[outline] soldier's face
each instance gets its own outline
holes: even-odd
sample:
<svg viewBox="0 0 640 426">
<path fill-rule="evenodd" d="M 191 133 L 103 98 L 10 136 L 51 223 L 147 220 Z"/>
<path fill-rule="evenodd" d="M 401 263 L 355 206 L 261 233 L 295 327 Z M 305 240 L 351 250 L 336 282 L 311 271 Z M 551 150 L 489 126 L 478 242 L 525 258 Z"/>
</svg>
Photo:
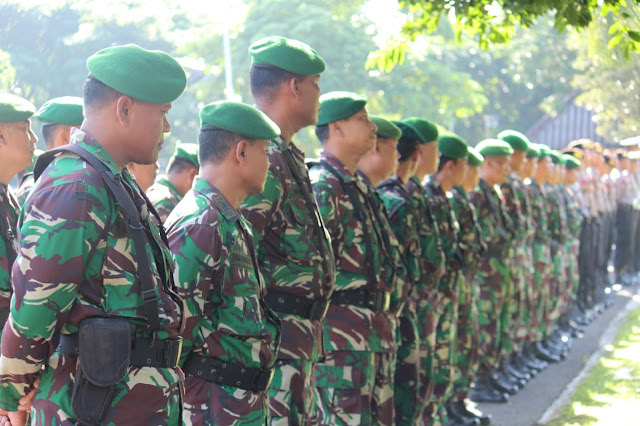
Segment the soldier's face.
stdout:
<svg viewBox="0 0 640 426">
<path fill-rule="evenodd" d="M 566 170 L 565 178 L 565 182 L 567 185 L 571 185 L 577 181 L 578 177 L 578 169 L 573 169 L 571 170 Z"/>
<path fill-rule="evenodd" d="M 464 159 L 457 159 L 454 164 L 452 168 L 452 182 L 453 186 L 458 186 L 462 184 L 465 178 L 466 174 L 466 170 L 467 160 L 463 158 Z"/>
<path fill-rule="evenodd" d="M 519 173 L 523 167 L 523 163 L 525 159 L 526 153 L 522 151 L 516 150 L 513 151 L 515 152 L 511 155 L 510 160 L 510 169 L 512 172 Z"/>
<path fill-rule="evenodd" d="M 439 157 L 437 148 L 438 144 L 434 142 L 429 143 L 425 144 L 419 146 L 420 154 L 420 159 L 417 174 L 421 179 L 424 175 L 436 173 L 437 169 L 438 161 Z"/>
<path fill-rule="evenodd" d="M 502 183 L 505 181 L 510 169 L 509 168 L 509 156 L 501 156 L 499 157 L 489 157 L 484 161 L 488 163 L 490 172 L 494 181 L 498 184 Z"/>
<path fill-rule="evenodd" d="M 479 171 L 478 167 L 469 165 L 468 163 L 465 165 L 466 171 L 463 184 L 465 191 L 470 191 L 477 187 L 480 177 Z"/>
<path fill-rule="evenodd" d="M 136 181 L 143 191 L 147 192 L 146 191 L 153 183 L 156 177 L 159 166 L 157 162 L 150 164 L 144 164 L 130 163 L 127 167 L 134 176 Z"/>
<path fill-rule="evenodd" d="M 252 143 L 248 143 L 245 150 L 242 159 L 243 163 L 241 166 L 245 178 L 247 194 L 252 195 L 263 192 L 269 169 L 269 162 L 267 153 L 269 145 L 269 141 L 263 140 L 257 140 Z"/>
<path fill-rule="evenodd" d="M 37 138 L 31 129 L 29 120 L 10 123 L 0 123 L 0 162 L 3 168 L 5 167 L 15 171 L 14 174 L 24 169 L 32 164 L 33 155 Z"/>
<path fill-rule="evenodd" d="M 383 179 L 387 179 L 394 175 L 397 171 L 399 154 L 397 150 L 397 146 L 398 140 L 396 139 L 378 138 L 376 145 L 380 160 L 379 164 L 380 174 Z"/>
<path fill-rule="evenodd" d="M 154 164 L 158 159 L 158 154 L 164 142 L 164 134 L 170 132 L 171 128 L 166 116 L 171 108 L 171 103 L 163 104 L 152 104 L 136 100 L 132 104 L 131 111 L 130 128 L 132 140 L 137 142 L 137 148 L 132 146 L 131 154 L 136 157 L 129 160 L 141 164 Z"/>
<path fill-rule="evenodd" d="M 345 142 L 349 144 L 355 154 L 359 154 L 363 157 L 368 153 L 375 148 L 377 127 L 369 118 L 366 108 L 363 109 L 345 120 L 340 120 L 339 125 Z"/>
<path fill-rule="evenodd" d="M 307 76 L 301 80 L 296 79 L 296 85 L 299 96 L 299 109 L 301 116 L 302 125 L 305 127 L 317 123 L 320 106 L 319 99 L 321 92 L 319 85 L 320 75 L 315 75 L 311 76 Z"/>
</svg>

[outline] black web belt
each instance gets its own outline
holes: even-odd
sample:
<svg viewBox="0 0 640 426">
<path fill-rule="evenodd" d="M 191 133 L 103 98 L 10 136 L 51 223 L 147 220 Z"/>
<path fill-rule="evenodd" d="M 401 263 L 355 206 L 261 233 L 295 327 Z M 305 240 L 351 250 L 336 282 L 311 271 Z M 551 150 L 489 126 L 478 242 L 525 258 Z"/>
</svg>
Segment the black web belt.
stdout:
<svg viewBox="0 0 640 426">
<path fill-rule="evenodd" d="M 185 373 L 205 380 L 216 384 L 234 387 L 255 392 L 263 392 L 267 390 L 273 377 L 274 368 L 252 368 L 211 357 L 202 356 L 194 353 L 190 353 L 182 369 Z"/>
<path fill-rule="evenodd" d="M 182 346 L 182 338 L 161 340 L 157 339 L 151 339 L 137 338 L 132 340 L 132 347 L 130 361 L 131 365 L 139 367 L 170 368 L 178 367 Z M 68 356 L 79 356 L 78 332 L 73 334 L 61 334 L 59 345 L 57 350 Z"/>
<path fill-rule="evenodd" d="M 354 305 L 359 307 L 366 308 L 379 312 L 385 312 L 390 310 L 390 293 L 388 292 L 373 291 L 365 288 L 360 289 L 336 291 L 331 295 L 331 303 L 337 305 Z"/>
<path fill-rule="evenodd" d="M 296 315 L 309 320 L 323 320 L 329 307 L 330 299 L 311 299 L 277 291 L 268 290 L 265 300 L 271 309 L 279 313 Z"/>
</svg>

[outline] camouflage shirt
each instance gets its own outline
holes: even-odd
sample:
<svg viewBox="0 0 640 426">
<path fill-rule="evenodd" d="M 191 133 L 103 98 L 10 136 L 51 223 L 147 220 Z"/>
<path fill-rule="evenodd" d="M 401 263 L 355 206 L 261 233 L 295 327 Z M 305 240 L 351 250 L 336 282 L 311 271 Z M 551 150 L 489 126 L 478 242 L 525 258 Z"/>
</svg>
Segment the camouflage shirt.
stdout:
<svg viewBox="0 0 640 426">
<path fill-rule="evenodd" d="M 432 211 L 435 216 L 441 238 L 441 243 L 446 259 L 446 274 L 441 278 L 438 286 L 440 290 L 448 290 L 452 289 L 463 266 L 460 248 L 459 231 L 459 225 L 453 211 L 453 208 L 445 192 L 436 177 L 432 175 L 427 177 L 424 187 L 433 207 Z"/>
<path fill-rule="evenodd" d="M 18 247 L 17 240 L 17 222 L 20 209 L 16 200 L 8 186 L 0 184 L 0 208 L 4 212 L 0 212 L 0 220 L 4 220 L 4 226 L 0 227 L 0 231 L 4 229 L 8 232 L 0 232 L 0 309 L 9 309 L 12 291 L 11 286 L 11 262 L 10 257 L 16 256 Z"/>
<path fill-rule="evenodd" d="M 264 192 L 254 196 L 247 197 L 241 205 L 242 214 L 252 225 L 257 242 L 258 256 L 261 271 L 269 291 L 282 292 L 309 299 L 324 300 L 329 298 L 333 290 L 335 275 L 335 266 L 328 235 L 325 230 L 313 196 L 303 153 L 292 142 L 284 149 L 281 138 L 271 141 L 268 153 L 270 166 Z M 282 322 L 282 339 L 279 357 L 287 359 L 315 359 L 323 353 L 322 342 L 322 321 L 310 320 L 291 314 L 278 313 Z M 290 167 L 292 163 L 296 165 L 299 181 Z"/>
<path fill-rule="evenodd" d="M 428 287 L 436 285 L 440 277 L 444 274 L 446 269 L 445 262 L 446 261 L 436 217 L 433 214 L 434 209 L 433 202 L 428 196 L 419 179 L 414 176 L 407 183 L 407 189 L 413 198 L 416 208 L 420 213 L 418 216 L 418 236 L 420 244 L 421 260 L 422 260 L 421 269 L 425 283 Z"/>
<path fill-rule="evenodd" d="M 546 199 L 546 190 L 535 180 L 530 180 L 526 187 L 531 201 L 531 216 L 536 219 L 533 221 L 535 232 L 535 241 L 538 243 L 549 245 L 551 239 L 548 222 Z"/>
<path fill-rule="evenodd" d="M 570 237 L 575 240 L 580 238 L 582 223 L 584 217 L 580 207 L 579 194 L 574 193 L 575 188 L 571 186 L 561 185 L 561 191 L 565 202 L 567 217 L 567 224 Z"/>
<path fill-rule="evenodd" d="M 323 151 L 320 163 L 310 169 L 310 178 L 319 208 L 331 238 L 331 243 L 336 265 L 335 292 L 365 288 L 372 291 L 391 293 L 394 288 L 393 273 L 395 266 L 393 255 L 385 251 L 382 233 L 383 229 L 379 226 L 374 209 L 371 204 L 370 188 L 356 175 L 352 175 L 342 162 L 332 155 Z M 324 338 L 325 349 L 329 351 L 356 351 L 391 352 L 395 350 L 395 337 L 387 313 L 353 305 L 337 305 L 332 303 L 325 319 Z M 353 187 L 359 203 L 363 208 L 364 223 L 359 219 L 354 206 L 341 181 Z M 365 232 L 371 237 L 371 253 L 367 248 Z"/>
<path fill-rule="evenodd" d="M 43 173 L 34 186 L 19 218 L 19 249 L 12 276 L 14 295 L 11 302 L 11 315 L 4 328 L 0 366 L 0 407 L 14 412 L 17 408 L 18 399 L 29 391 L 37 378 L 41 376 L 40 386 L 32 405 L 32 421 L 36 424 L 57 424 L 74 417 L 70 404 L 76 372 L 77 358 L 50 351 L 57 343 L 59 335 L 75 333 L 82 319 L 93 317 L 123 317 L 135 325 L 135 336 L 149 338 L 139 279 L 139 267 L 133 254 L 134 246 L 127 220 L 104 181 L 94 168 L 72 153 L 64 153 L 56 158 Z M 178 368 L 129 367 L 128 374 L 115 386 L 113 402 L 104 419 L 105 424 L 130 424 L 134 422 L 150 424 L 177 424 L 181 401 L 182 371 Z M 80 131 L 75 131 L 71 143 L 77 143 L 103 162 L 128 188 L 140 210 L 141 220 L 149 241 L 145 248 L 152 270 L 160 327 L 155 336 L 160 339 L 179 337 L 182 322 L 182 307 L 179 298 L 173 291 L 171 254 L 160 238 L 160 233 L 149 213 L 139 188 L 127 170 L 121 170 L 110 156 L 93 138 Z"/>
<path fill-rule="evenodd" d="M 164 224 L 171 212 L 181 200 L 182 196 L 167 177 L 161 177 L 146 191 L 146 195 L 153 205 Z"/>
<path fill-rule="evenodd" d="M 464 265 L 464 273 L 467 275 L 475 275 L 478 269 L 482 256 L 486 250 L 486 246 L 481 235 L 481 231 L 476 214 L 475 208 L 471 203 L 468 196 L 462 187 L 454 187 L 448 195 L 459 225 L 460 250 Z"/>
<path fill-rule="evenodd" d="M 516 239 L 518 245 L 523 246 L 525 245 L 529 232 L 529 228 L 530 222 L 529 217 L 530 203 L 523 183 L 519 178 L 511 174 L 501 186 L 501 192 L 504 198 L 506 211 L 512 222 L 512 233 Z"/>
<path fill-rule="evenodd" d="M 399 244 L 401 254 L 404 259 L 407 269 L 408 277 L 411 283 L 411 287 L 421 279 L 421 254 L 419 237 L 417 233 L 420 213 L 417 204 L 405 185 L 396 175 L 378 185 L 378 192 L 385 206 L 390 226 L 393 233 Z M 409 293 L 407 285 L 407 295 L 402 297 L 408 297 Z"/>
<path fill-rule="evenodd" d="M 559 185 L 553 185 L 546 184 L 545 186 L 548 218 L 548 225 L 552 241 L 552 248 L 557 249 L 565 243 L 569 231 L 568 228 L 565 201 Z"/>
<path fill-rule="evenodd" d="M 176 266 L 174 278 L 180 295 L 185 302 L 185 325 L 182 358 L 183 363 L 191 352 L 250 367 L 267 368 L 272 367 L 275 361 L 279 339 L 279 320 L 266 306 L 264 299 L 266 288 L 254 266 L 257 266 L 250 225 L 219 191 L 204 179 L 196 177 L 192 189 L 169 217 L 167 224 L 169 242 Z"/>
<path fill-rule="evenodd" d="M 23 206 L 28 196 L 30 191 L 35 184 L 34 180 L 34 176 L 32 172 L 25 174 L 22 178 L 20 182 L 19 186 L 15 194 L 19 206 Z"/>
<path fill-rule="evenodd" d="M 470 199 L 475 208 L 479 224 L 482 231 L 482 239 L 487 245 L 487 257 L 504 259 L 511 248 L 512 238 L 510 231 L 512 227 L 510 218 L 507 214 L 505 206 L 500 190 L 497 186 L 491 186 L 485 180 L 480 179 L 478 187 L 470 193 Z"/>
</svg>

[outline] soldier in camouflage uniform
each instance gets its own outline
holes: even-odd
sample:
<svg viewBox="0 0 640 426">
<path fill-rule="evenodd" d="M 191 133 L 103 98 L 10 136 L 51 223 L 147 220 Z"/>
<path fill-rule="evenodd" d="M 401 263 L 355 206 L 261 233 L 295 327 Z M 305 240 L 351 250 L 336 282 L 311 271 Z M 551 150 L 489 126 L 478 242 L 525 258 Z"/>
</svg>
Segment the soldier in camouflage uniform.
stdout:
<svg viewBox="0 0 640 426">
<path fill-rule="evenodd" d="M 406 291 L 402 293 L 404 308 L 400 315 L 396 340 L 398 349 L 394 382 L 395 416 L 396 425 L 415 425 L 418 420 L 420 403 L 419 394 L 419 363 L 420 359 L 416 309 L 417 288 L 420 284 L 421 274 L 421 255 L 418 235 L 419 211 L 413 198 L 405 186 L 408 179 L 415 174 L 418 162 L 418 143 L 409 143 L 410 139 L 399 127 L 380 117 L 371 116 L 372 120 L 377 127 L 377 146 L 396 143 L 399 162 L 396 175 L 378 184 L 378 191 L 385 205 L 391 229 L 399 242 L 401 254 L 404 259 L 407 270 Z M 397 142 L 402 138 L 402 143 Z"/>
<path fill-rule="evenodd" d="M 13 425 L 19 399 L 40 380 L 31 412 L 33 424 L 76 424 L 81 418 L 84 423 L 178 425 L 182 408 L 182 372 L 177 365 L 182 324 L 182 306 L 171 277 L 173 265 L 163 232 L 150 217 L 155 212 L 125 168 L 129 162 L 155 163 L 165 133 L 171 129 L 165 115 L 186 86 L 186 76 L 179 63 L 164 52 L 145 50 L 132 44 L 104 49 L 87 60 L 90 73 L 84 87 L 85 119 L 81 130 L 72 134 L 72 144 L 55 158 L 56 150 L 42 155 L 35 170 L 36 182 L 20 216 L 19 248 L 12 279 L 15 293 L 11 303 L 11 314 L 4 328 L 0 372 L 3 385 L 0 391 L 0 408 L 8 411 Z"/>
<path fill-rule="evenodd" d="M 511 296 L 510 289 L 511 280 L 508 256 L 512 246 L 511 223 L 506 211 L 503 199 L 498 186 L 505 182 L 508 172 L 508 162 L 513 150 L 507 142 L 489 138 L 477 145 L 476 149 L 486 158 L 481 168 L 481 178 L 477 189 L 470 193 L 470 199 L 475 208 L 482 234 L 482 238 L 488 249 L 482 259 L 478 276 L 480 291 L 478 302 L 480 336 L 480 363 L 474 389 L 473 399 L 477 401 L 484 400 L 506 401 L 506 395 L 495 395 L 495 389 L 505 392 L 511 392 L 514 388 L 513 383 L 503 380 L 497 380 L 491 373 L 501 363 L 502 345 L 510 325 L 511 313 L 508 301 Z"/>
<path fill-rule="evenodd" d="M 418 212 L 418 238 L 420 250 L 420 278 L 410 299 L 414 301 L 418 322 L 419 352 L 420 360 L 419 365 L 418 418 L 422 419 L 425 411 L 432 398 L 435 387 L 434 366 L 436 339 L 436 332 L 438 321 L 438 282 L 445 272 L 445 255 L 436 218 L 433 213 L 435 208 L 422 185 L 425 176 L 436 172 L 438 162 L 437 127 L 430 121 L 411 116 L 401 122 L 394 122 L 403 130 L 403 135 L 399 142 L 399 148 L 409 150 L 413 146 L 417 146 L 418 158 L 415 175 L 409 178 L 406 185 Z"/>
<path fill-rule="evenodd" d="M 0 221 L 0 326 L 4 326 L 9 315 L 10 301 L 12 292 L 11 281 L 11 269 L 17 253 L 18 244 L 17 235 L 17 225 L 20 208 L 17 200 L 9 187 L 9 183 L 15 174 L 31 164 L 33 152 L 37 139 L 31 130 L 29 118 L 34 114 L 35 108 L 30 102 L 17 96 L 2 94 L 0 98 Z"/>
<path fill-rule="evenodd" d="M 256 106 L 279 125 L 282 134 L 272 140 L 268 151 L 270 167 L 264 192 L 247 197 L 241 205 L 241 211 L 253 227 L 260 266 L 267 288 L 266 301 L 282 320 L 282 339 L 274 376 L 269 392 L 272 424 L 315 424 L 317 420 L 314 365 L 317 359 L 323 355 L 323 320 L 334 283 L 335 267 L 329 239 L 314 198 L 304 161 L 306 155 L 291 141 L 295 134 L 303 128 L 316 123 L 319 106 L 319 79 L 326 65 L 313 49 L 301 42 L 280 37 L 271 37 L 255 42 L 251 47 L 252 65 L 250 73 L 251 88 Z"/>
<path fill-rule="evenodd" d="M 434 378 L 435 384 L 434 395 L 423 416 L 423 420 L 427 424 L 448 424 L 447 405 L 452 396 L 455 371 L 458 306 L 458 297 L 461 286 L 466 292 L 467 286 L 463 277 L 458 224 L 446 192 L 453 187 L 461 184 L 464 178 L 468 146 L 466 142 L 454 135 L 438 135 L 438 150 L 440 154 L 437 172 L 428 176 L 424 184 L 427 195 L 433 202 L 433 213 L 436 218 L 446 258 L 446 271 L 437 284 L 438 294 L 437 311 L 438 323 L 436 331 L 436 344 L 434 354 Z M 451 413 L 454 421 L 461 420 Z M 463 424 L 467 420 L 462 419 Z"/>
<path fill-rule="evenodd" d="M 514 238 L 514 247 L 510 257 L 512 264 L 513 295 L 510 302 L 512 310 L 510 340 L 513 347 L 503 347 L 503 357 L 506 361 L 503 365 L 503 371 L 520 380 L 528 381 L 532 377 L 527 367 L 523 364 L 522 351 L 531 326 L 531 286 L 527 285 L 527 278 L 533 265 L 527 249 L 527 241 L 533 228 L 530 201 L 521 174 L 522 168 L 529 149 L 530 142 L 526 136 L 519 132 L 511 130 L 506 130 L 497 135 L 513 148 L 514 152 L 510 159 L 510 172 L 506 180 L 501 186 L 501 191 L 503 195 L 508 215 L 511 217 L 513 226 L 511 232 Z"/>
<path fill-rule="evenodd" d="M 45 143 L 46 149 L 50 150 L 65 145 L 69 143 L 72 129 L 80 127 L 83 120 L 83 113 L 82 98 L 78 97 L 65 96 L 49 100 L 36 112 L 35 116 L 42 124 L 42 132 Z M 29 171 L 22 176 L 16 195 L 19 205 L 22 206 L 34 184 L 33 173 Z"/>
<path fill-rule="evenodd" d="M 199 140 L 201 149 L 202 169 L 192 188 L 166 221 L 169 242 L 176 266 L 175 279 L 181 296 L 185 302 L 185 325 L 181 366 L 185 374 L 183 423 L 197 425 L 244 425 L 267 424 L 269 419 L 269 402 L 267 392 L 276 358 L 280 332 L 280 320 L 268 307 L 264 299 L 266 288 L 260 276 L 250 226 L 237 209 L 245 196 L 263 191 L 269 165 L 266 151 L 270 140 L 279 135 L 280 130 L 265 114 L 250 106 L 229 101 L 221 101 L 206 106 L 200 111 L 201 129 Z"/>
<path fill-rule="evenodd" d="M 396 265 L 391 248 L 369 188 L 355 172 L 357 164 L 376 145 L 376 127 L 369 119 L 365 108 L 366 99 L 350 92 L 332 92 L 321 97 L 321 108 L 316 133 L 323 146 L 319 162 L 310 168 L 310 177 L 319 208 L 331 238 L 333 252 L 336 259 L 336 288 L 331 298 L 331 304 L 325 320 L 323 336 L 325 356 L 317 365 L 316 374 L 319 408 L 319 422 L 324 425 L 357 424 L 394 424 L 393 389 L 395 346 L 395 316 L 389 311 L 390 295 L 395 287 Z"/>
<path fill-rule="evenodd" d="M 394 286 L 390 295 L 389 314 L 394 334 L 396 335 L 396 348 L 402 343 L 402 337 L 398 331 L 401 325 L 400 317 L 408 300 L 409 292 L 413 284 L 409 275 L 409 268 L 404 252 L 389 220 L 390 214 L 386 207 L 388 198 L 383 199 L 376 187 L 395 174 L 398 167 L 398 153 L 396 149 L 401 130 L 392 123 L 379 117 L 373 117 L 372 122 L 377 126 L 376 137 L 376 147 L 366 155 L 358 162 L 356 173 L 367 186 L 371 204 L 383 234 L 383 242 L 389 253 L 395 262 L 395 275 Z M 385 392 L 374 393 L 374 404 L 377 408 L 378 413 L 392 410 L 395 414 L 395 406 L 398 401 L 395 392 L 396 387 L 395 380 L 398 365 L 397 353 L 388 355 L 388 362 L 392 364 L 394 385 Z M 417 355 L 408 359 L 408 368 L 417 373 Z M 410 389 L 417 390 L 417 374 L 409 382 Z M 417 342 L 413 341 L 409 346 L 409 354 L 416 346 Z M 389 131 L 393 131 L 392 137 L 385 137 Z M 379 418 L 373 421 L 384 423 Z M 398 424 L 397 417 L 393 424 Z M 402 401 L 404 407 L 406 402 Z M 385 418 L 379 414 L 378 417 Z"/>
<path fill-rule="evenodd" d="M 478 168 L 484 161 L 484 157 L 473 148 L 469 147 L 465 178 L 462 185 L 454 187 L 448 195 L 452 205 L 459 227 L 460 248 L 463 261 L 463 270 L 464 282 L 459 291 L 457 334 L 456 366 L 453 387 L 454 395 L 453 400 L 448 407 L 449 411 L 460 417 L 477 417 L 482 425 L 490 424 L 491 416 L 485 415 L 470 405 L 468 399 L 471 386 L 479 367 L 478 336 L 479 332 L 477 302 L 479 290 L 477 276 L 481 259 L 487 247 L 482 240 L 481 233 L 474 207 L 471 203 L 467 194 L 478 186 L 479 172 Z"/>
<path fill-rule="evenodd" d="M 160 177 L 146 192 L 147 196 L 152 203 L 163 223 L 165 222 L 171 212 L 191 187 L 193 181 L 199 170 L 198 153 L 198 146 L 194 144 L 180 144 L 176 148 L 168 163 L 165 176 Z"/>
</svg>

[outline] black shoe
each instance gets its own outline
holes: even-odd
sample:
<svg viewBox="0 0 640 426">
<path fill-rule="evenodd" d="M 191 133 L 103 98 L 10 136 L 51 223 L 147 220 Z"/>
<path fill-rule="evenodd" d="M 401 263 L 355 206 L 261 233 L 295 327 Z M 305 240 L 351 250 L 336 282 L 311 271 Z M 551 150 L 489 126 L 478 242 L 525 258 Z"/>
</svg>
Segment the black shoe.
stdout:
<svg viewBox="0 0 640 426">
<path fill-rule="evenodd" d="M 536 351 L 535 356 L 540 359 L 547 362 L 552 363 L 550 362 L 556 363 L 560 361 L 560 357 L 557 356 L 547 351 L 543 345 L 539 342 L 538 341 L 535 345 L 535 349 Z"/>
<path fill-rule="evenodd" d="M 469 401 L 465 400 L 466 401 L 458 401 L 452 404 L 457 406 L 456 409 L 457 410 L 466 417 L 471 418 L 477 418 L 482 426 L 487 426 L 491 424 L 491 415 L 483 413 L 475 407 L 475 404 L 473 404 Z"/>
<path fill-rule="evenodd" d="M 526 360 L 524 352 L 520 352 L 511 359 L 511 366 L 520 372 L 525 373 L 529 375 L 529 380 L 537 374 L 538 370 L 534 368 L 530 368 L 526 363 Z"/>
<path fill-rule="evenodd" d="M 498 371 L 490 378 L 490 383 L 494 388 L 500 392 L 505 392 L 510 395 L 514 395 L 519 390 L 519 386 L 515 383 L 510 380 L 508 376 L 505 375 Z"/>
<path fill-rule="evenodd" d="M 525 385 L 533 377 L 528 373 L 528 371 L 518 368 L 515 361 L 516 355 L 514 355 L 505 363 L 504 367 L 508 373 L 517 378 L 524 381 Z"/>
<path fill-rule="evenodd" d="M 475 402 L 503 403 L 507 402 L 509 398 L 509 394 L 500 392 L 495 389 L 491 388 L 479 388 L 475 387 L 470 389 L 470 399 Z"/>
<path fill-rule="evenodd" d="M 480 426 L 480 420 L 472 416 L 470 417 L 465 416 L 461 413 L 455 410 L 455 406 L 452 402 L 447 408 L 447 416 L 448 422 L 445 424 L 448 426 Z"/>
</svg>

